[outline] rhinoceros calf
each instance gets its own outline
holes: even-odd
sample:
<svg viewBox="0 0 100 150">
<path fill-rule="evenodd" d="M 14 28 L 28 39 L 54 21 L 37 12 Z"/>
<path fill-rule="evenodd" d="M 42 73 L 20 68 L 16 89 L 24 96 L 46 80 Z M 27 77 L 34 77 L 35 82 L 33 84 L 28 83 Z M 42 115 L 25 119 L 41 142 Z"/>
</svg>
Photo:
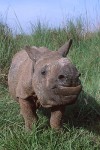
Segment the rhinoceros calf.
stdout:
<svg viewBox="0 0 100 150">
<path fill-rule="evenodd" d="M 37 119 L 36 109 L 40 107 L 41 106 L 47 108 L 51 108 L 51 111 L 50 124 L 52 128 L 58 129 L 61 127 L 62 119 L 62 118 L 64 114 L 65 106 L 76 102 L 78 96 L 82 88 L 81 83 L 79 79 L 80 74 L 76 68 L 66 56 L 72 43 L 71 39 L 56 51 L 51 51 L 48 49 L 44 47 L 36 48 L 38 47 L 26 47 L 25 50 L 22 50 L 16 54 L 15 55 L 12 60 L 12 63 L 9 72 L 8 76 L 8 80 L 9 90 L 14 99 L 18 101 L 20 105 L 21 113 L 22 114 L 25 121 L 25 125 L 26 129 L 31 129 L 33 124 Z"/>
</svg>

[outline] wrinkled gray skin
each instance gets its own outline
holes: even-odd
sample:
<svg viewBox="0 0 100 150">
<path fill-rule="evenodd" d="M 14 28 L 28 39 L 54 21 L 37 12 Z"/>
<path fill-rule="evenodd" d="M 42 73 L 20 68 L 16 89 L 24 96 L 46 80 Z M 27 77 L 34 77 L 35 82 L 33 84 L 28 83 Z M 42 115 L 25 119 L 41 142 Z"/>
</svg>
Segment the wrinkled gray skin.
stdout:
<svg viewBox="0 0 100 150">
<path fill-rule="evenodd" d="M 46 108 L 50 107 L 51 109 L 51 113 L 50 124 L 52 128 L 59 129 L 61 126 L 63 114 L 64 114 L 65 106 L 69 104 L 75 103 L 80 92 L 82 88 L 79 78 L 80 74 L 77 70 L 76 68 L 66 56 L 72 43 L 72 40 L 69 40 L 69 41 L 56 51 L 51 51 L 44 47 L 36 48 L 38 47 L 26 47 L 25 50 L 22 50 L 16 54 L 13 58 L 11 66 L 9 72 L 8 76 L 8 80 L 9 90 L 14 99 L 18 101 L 20 105 L 21 113 L 23 116 L 25 121 L 25 125 L 26 129 L 31 129 L 33 124 L 37 119 L 36 109 L 41 106 L 45 107 Z"/>
</svg>

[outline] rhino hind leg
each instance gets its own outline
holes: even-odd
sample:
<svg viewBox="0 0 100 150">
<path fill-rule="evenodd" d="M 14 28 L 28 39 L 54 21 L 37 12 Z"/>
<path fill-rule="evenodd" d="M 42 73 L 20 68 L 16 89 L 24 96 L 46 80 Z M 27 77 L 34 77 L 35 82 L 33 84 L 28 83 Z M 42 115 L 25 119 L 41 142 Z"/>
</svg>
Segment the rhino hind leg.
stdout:
<svg viewBox="0 0 100 150">
<path fill-rule="evenodd" d="M 52 108 L 51 107 L 51 111 L 50 124 L 51 128 L 58 129 L 60 129 L 62 125 L 62 121 L 65 110 L 65 106 L 57 106 Z"/>
<path fill-rule="evenodd" d="M 25 128 L 27 131 L 32 129 L 33 122 L 34 124 L 36 122 L 38 118 L 36 112 L 36 106 L 34 102 L 35 101 L 33 101 L 30 99 L 27 100 L 19 99 L 20 109 L 22 117 L 23 116 L 25 123 Z"/>
</svg>

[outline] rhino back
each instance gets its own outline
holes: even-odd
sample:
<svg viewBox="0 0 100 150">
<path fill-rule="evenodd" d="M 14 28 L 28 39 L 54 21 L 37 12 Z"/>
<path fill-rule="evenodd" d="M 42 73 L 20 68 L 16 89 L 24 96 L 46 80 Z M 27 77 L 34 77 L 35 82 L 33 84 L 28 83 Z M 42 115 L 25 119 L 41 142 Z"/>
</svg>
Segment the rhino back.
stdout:
<svg viewBox="0 0 100 150">
<path fill-rule="evenodd" d="M 28 55 L 25 50 L 21 50 L 21 51 L 15 54 L 12 60 L 12 61 L 9 71 L 8 78 L 8 82 L 9 90 L 13 98 L 16 99 L 16 90 L 19 83 L 20 85 L 22 81 L 21 80 L 23 80 L 25 83 L 24 79 L 22 79 L 22 78 L 26 76 L 27 79 L 27 73 L 30 73 L 31 70 L 30 70 L 32 66 L 32 61 L 28 56 Z"/>
</svg>

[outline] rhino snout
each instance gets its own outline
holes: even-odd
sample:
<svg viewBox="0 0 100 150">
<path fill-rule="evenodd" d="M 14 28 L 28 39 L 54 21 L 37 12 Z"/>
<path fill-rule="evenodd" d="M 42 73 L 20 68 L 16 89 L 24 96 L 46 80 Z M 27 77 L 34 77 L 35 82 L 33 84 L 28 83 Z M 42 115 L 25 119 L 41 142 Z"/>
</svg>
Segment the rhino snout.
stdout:
<svg viewBox="0 0 100 150">
<path fill-rule="evenodd" d="M 60 101 L 58 101 L 56 101 L 56 106 L 57 104 L 57 103 L 58 102 L 58 106 L 59 105 L 64 104 L 70 104 L 75 103 L 78 97 L 78 96 L 80 93 L 82 89 L 82 87 L 83 86 L 79 85 L 75 87 L 71 87 L 59 86 L 61 85 L 57 86 L 56 88 L 56 86 L 53 88 L 55 95 L 60 97 L 61 98 Z"/>
<path fill-rule="evenodd" d="M 75 87 L 68 87 L 58 86 L 58 87 L 55 91 L 56 94 L 66 96 L 75 95 L 79 95 L 80 91 L 81 93 L 82 87 L 83 86 L 79 85 Z"/>
</svg>

